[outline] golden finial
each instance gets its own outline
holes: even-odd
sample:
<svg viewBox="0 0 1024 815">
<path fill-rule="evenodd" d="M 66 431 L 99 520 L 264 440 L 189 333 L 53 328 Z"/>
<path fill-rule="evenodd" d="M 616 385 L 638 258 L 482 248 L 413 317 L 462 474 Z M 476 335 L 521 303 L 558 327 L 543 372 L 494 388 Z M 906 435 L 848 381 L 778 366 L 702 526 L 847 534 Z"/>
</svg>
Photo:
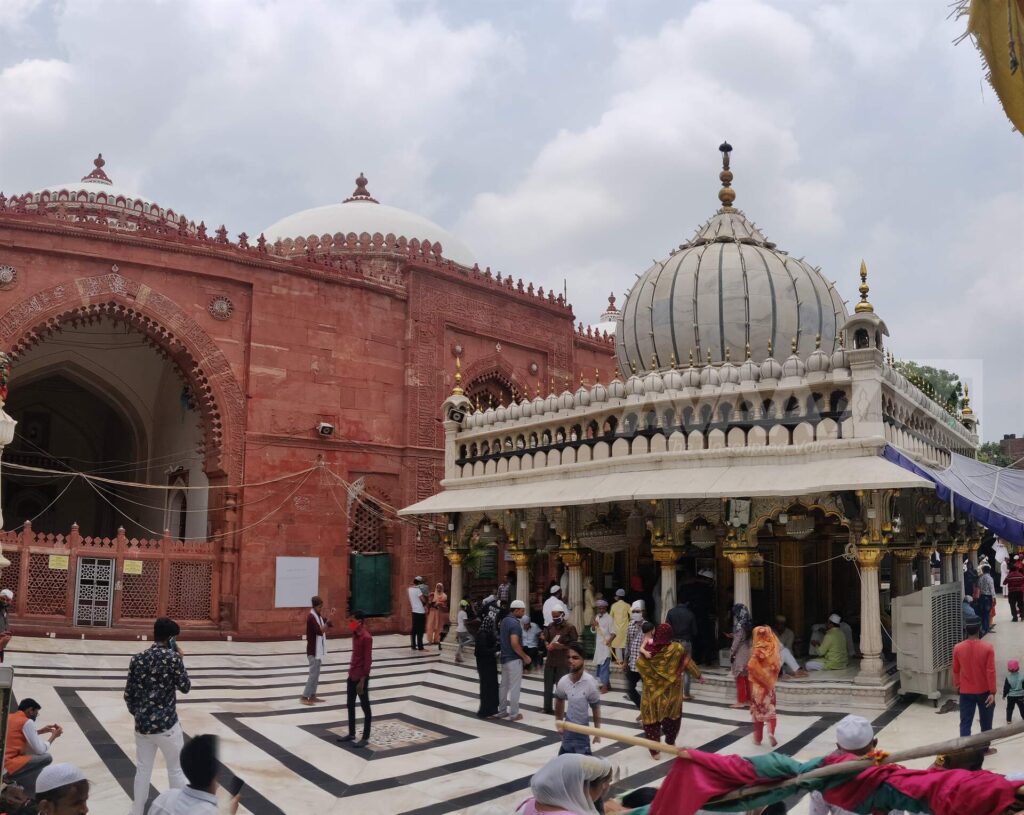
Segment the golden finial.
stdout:
<svg viewBox="0 0 1024 815">
<path fill-rule="evenodd" d="M 658 360 L 656 352 L 652 354 L 651 363 L 651 367 L 650 369 L 652 372 L 657 370 L 659 366 L 658 365 Z"/>
<path fill-rule="evenodd" d="M 791 341 L 791 353 L 795 355 L 797 350 L 797 339 L 794 337 Z"/>
<path fill-rule="evenodd" d="M 840 348 L 845 348 L 845 333 L 841 332 L 840 332 L 838 337 Z"/>
<path fill-rule="evenodd" d="M 725 361 L 727 362 L 731 362 L 731 349 L 727 346 L 725 353 Z"/>
<path fill-rule="evenodd" d="M 580 376 L 580 388 L 584 387 L 585 381 L 584 377 L 584 373 L 581 369 Z"/>
<path fill-rule="evenodd" d="M 475 398 L 475 409 L 476 413 L 481 411 L 481 406 L 479 397 L 479 393 Z"/>
<path fill-rule="evenodd" d="M 751 347 L 749 342 L 745 344 L 745 350 L 747 359 L 751 359 Z"/>
<path fill-rule="evenodd" d="M 816 349 L 820 349 L 821 347 L 821 336 L 820 332 L 816 334 L 815 345 Z"/>
<path fill-rule="evenodd" d="M 599 369 L 595 368 L 595 384 L 599 383 L 600 381 L 600 374 Z"/>
<path fill-rule="evenodd" d="M 712 365 L 712 353 L 710 349 L 707 352 L 707 365 Z"/>
<path fill-rule="evenodd" d="M 515 387 L 513 385 L 511 393 L 512 404 L 513 402 L 514 404 L 517 400 L 517 391 Z"/>
<path fill-rule="evenodd" d="M 488 393 L 487 398 L 488 409 L 493 411 L 494 405 L 493 393 Z"/>
<path fill-rule="evenodd" d="M 768 356 L 769 358 L 773 356 L 773 345 L 771 339 L 769 339 L 767 345 L 767 350 Z"/>
<path fill-rule="evenodd" d="M 964 388 L 963 406 L 961 412 L 962 416 L 967 417 L 973 417 L 974 413 L 970 405 L 969 388 L 965 383 Z"/>
<path fill-rule="evenodd" d="M 722 205 L 721 209 L 728 212 L 733 210 L 733 205 L 736 196 L 734 191 L 731 187 L 731 182 L 733 179 L 733 174 L 730 169 L 730 154 L 733 148 L 728 142 L 723 142 L 719 149 L 722 154 L 722 170 L 720 174 L 720 180 L 722 183 L 722 188 L 718 193 L 719 200 Z"/>
<path fill-rule="evenodd" d="M 861 300 L 855 307 L 855 313 L 873 313 L 874 309 L 868 300 L 869 287 L 867 281 L 867 270 L 866 263 L 862 259 L 860 269 L 860 274 L 861 282 L 859 289 Z"/>
<path fill-rule="evenodd" d="M 694 364 L 694 354 L 693 349 L 689 349 L 689 366 L 692 368 Z"/>
<path fill-rule="evenodd" d="M 675 370 L 677 366 L 677 361 L 676 356 L 674 351 L 671 353 L 670 364 L 671 369 Z"/>
<path fill-rule="evenodd" d="M 460 357 L 456 355 L 454 382 L 454 386 L 452 390 L 452 396 L 464 396 L 464 391 L 461 385 L 462 379 Z"/>
<path fill-rule="evenodd" d="M 538 379 L 535 386 L 535 398 L 541 398 L 541 382 L 539 378 Z"/>
<path fill-rule="evenodd" d="M 635 360 L 631 360 L 630 363 L 631 372 L 635 375 L 637 371 L 637 364 Z"/>
</svg>

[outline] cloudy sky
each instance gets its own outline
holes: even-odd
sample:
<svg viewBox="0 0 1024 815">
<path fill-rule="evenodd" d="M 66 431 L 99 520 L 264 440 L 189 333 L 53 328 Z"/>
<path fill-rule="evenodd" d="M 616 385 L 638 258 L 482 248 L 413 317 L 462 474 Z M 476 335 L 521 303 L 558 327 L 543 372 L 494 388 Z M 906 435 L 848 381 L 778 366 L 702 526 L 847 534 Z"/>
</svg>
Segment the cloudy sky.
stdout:
<svg viewBox="0 0 1024 815">
<path fill-rule="evenodd" d="M 868 260 L 875 308 L 888 322 L 896 355 L 956 369 L 971 383 L 986 440 L 1024 431 L 1024 139 L 1010 130 L 971 44 L 952 45 L 963 23 L 947 19 L 947 3 L 933 0 L 668 0 L 594 0 L 399 2 L 177 0 L 173 2 L 0 0 L 0 190 L 18 193 L 81 178 L 101 150 L 115 182 L 195 218 L 253 234 L 288 213 L 343 199 L 362 170 L 379 200 L 420 212 L 457 233 L 491 267 L 547 287 L 567 285 L 579 319 L 595 322 L 611 290 L 621 295 L 640 271 L 688 236 L 717 206 L 719 142 L 732 142 L 737 204 L 781 247 L 822 267 L 848 300 L 855 300 L 859 260 Z"/>
</svg>

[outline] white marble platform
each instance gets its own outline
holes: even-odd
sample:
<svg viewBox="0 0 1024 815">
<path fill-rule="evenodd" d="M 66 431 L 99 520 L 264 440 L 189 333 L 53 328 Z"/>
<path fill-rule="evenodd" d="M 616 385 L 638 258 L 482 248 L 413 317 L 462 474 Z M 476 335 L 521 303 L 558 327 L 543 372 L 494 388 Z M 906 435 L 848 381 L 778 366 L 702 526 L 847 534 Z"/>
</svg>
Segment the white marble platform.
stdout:
<svg viewBox="0 0 1024 815">
<path fill-rule="evenodd" d="M 179 713 L 186 734 L 213 732 L 222 737 L 222 760 L 246 785 L 242 811 L 265 815 L 277 813 L 361 813 L 365 815 L 440 815 L 444 813 L 482 813 L 495 805 L 507 813 L 528 795 L 529 776 L 558 752 L 552 717 L 542 714 L 542 684 L 539 674 L 526 676 L 523 694 L 524 721 L 516 724 L 477 718 L 477 678 L 471 661 L 458 666 L 430 651 L 413 653 L 402 636 L 377 637 L 371 687 L 375 722 L 381 727 L 378 741 L 365 753 L 334 742 L 334 735 L 347 729 L 344 694 L 348 657 L 347 641 L 332 641 L 319 692 L 327 703 L 310 708 L 297 703 L 307 671 L 302 641 L 268 643 L 182 642 L 194 689 L 180 698 Z M 127 813 L 134 766 L 133 722 L 121 699 L 128 659 L 149 643 L 17 638 L 7 653 L 7 663 L 15 668 L 15 695 L 35 697 L 42 704 L 41 723 L 60 722 L 66 731 L 54 746 L 55 759 L 79 763 L 93 783 L 91 812 Z M 769 749 L 752 745 L 748 715 L 717 701 L 687 702 L 680 744 L 746 755 Z M 882 745 L 890 749 L 957 736 L 958 714 L 937 715 L 930 702 L 896 706 L 875 718 Z M 782 708 L 778 731 L 781 750 L 806 758 L 833 750 L 832 725 L 843 713 L 841 704 L 833 711 Z M 659 783 L 671 762 L 653 761 L 645 750 L 602 743 L 597 751 L 616 765 L 619 791 Z M 635 711 L 618 687 L 603 698 L 603 718 L 612 730 L 640 735 Z M 995 641 L 1002 672 L 1006 659 L 1024 650 L 1024 623 L 1010 623 L 1004 602 Z M 1015 744 L 989 759 L 986 765 L 1001 771 L 1020 770 Z M 159 759 L 153 782 L 157 789 L 167 788 L 166 774 Z M 790 809 L 795 813 L 806 812 L 806 800 Z M 1001 704 L 995 722 L 1003 720 Z"/>
</svg>

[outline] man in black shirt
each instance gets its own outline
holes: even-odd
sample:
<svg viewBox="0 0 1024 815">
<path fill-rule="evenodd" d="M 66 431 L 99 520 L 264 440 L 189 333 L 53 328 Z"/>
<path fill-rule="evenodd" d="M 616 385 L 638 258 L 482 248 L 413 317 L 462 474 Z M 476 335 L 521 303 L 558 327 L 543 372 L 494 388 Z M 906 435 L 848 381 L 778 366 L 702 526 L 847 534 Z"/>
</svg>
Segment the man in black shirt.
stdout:
<svg viewBox="0 0 1024 815">
<path fill-rule="evenodd" d="M 685 598 L 681 598 L 676 606 L 669 610 L 666 616 L 666 621 L 672 628 L 674 642 L 682 644 L 686 656 L 692 656 L 693 650 L 693 643 L 697 634 L 697 617 L 689 607 L 689 603 Z M 690 677 L 688 672 L 684 672 L 684 698 L 690 698 Z"/>
<path fill-rule="evenodd" d="M 179 755 L 184 742 L 183 734 L 176 711 L 176 690 L 187 694 L 192 686 L 183 662 L 183 654 L 175 641 L 181 630 L 173 620 L 165 617 L 156 620 L 154 626 L 154 644 L 147 650 L 134 656 L 130 663 L 124 698 L 129 711 L 135 719 L 135 737 L 137 766 L 131 815 L 143 815 L 148 796 L 155 755 L 158 749 L 163 753 L 171 789 L 186 787 L 186 778 L 180 766 Z"/>
</svg>

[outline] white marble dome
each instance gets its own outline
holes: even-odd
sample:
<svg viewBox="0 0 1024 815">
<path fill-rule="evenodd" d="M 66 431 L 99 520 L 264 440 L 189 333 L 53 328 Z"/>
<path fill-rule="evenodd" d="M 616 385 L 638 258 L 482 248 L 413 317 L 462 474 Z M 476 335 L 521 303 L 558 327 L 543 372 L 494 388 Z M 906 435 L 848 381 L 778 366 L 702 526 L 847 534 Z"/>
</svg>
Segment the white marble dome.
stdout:
<svg viewBox="0 0 1024 815">
<path fill-rule="evenodd" d="M 287 216 L 264 229 L 263 234 L 269 242 L 291 238 L 356 233 L 393 235 L 397 238 L 427 240 L 441 244 L 443 257 L 465 266 L 472 266 L 477 262 L 474 253 L 461 240 L 437 224 L 413 212 L 380 203 L 370 195 L 366 187 L 367 179 L 360 173 L 355 192 L 343 202 L 309 209 Z"/>
<path fill-rule="evenodd" d="M 751 346 L 754 361 L 765 360 L 769 340 L 777 347 L 785 347 L 796 337 L 798 354 L 805 358 L 815 347 L 816 335 L 820 335 L 822 348 L 829 354 L 836 348 L 836 336 L 848 317 L 844 302 L 835 288 L 814 266 L 777 248 L 743 213 L 733 207 L 732 173 L 728 168 L 730 146 L 723 143 L 724 167 L 720 177 L 724 185 L 718 196 L 723 206 L 666 260 L 653 263 L 633 285 L 620 312 L 615 335 L 616 353 L 621 372 L 628 373 L 631 360 L 686 358 L 691 351 L 700 360 L 710 351 L 715 359 L 723 359 L 727 349 L 738 358 L 744 358 L 746 344 Z"/>
</svg>

